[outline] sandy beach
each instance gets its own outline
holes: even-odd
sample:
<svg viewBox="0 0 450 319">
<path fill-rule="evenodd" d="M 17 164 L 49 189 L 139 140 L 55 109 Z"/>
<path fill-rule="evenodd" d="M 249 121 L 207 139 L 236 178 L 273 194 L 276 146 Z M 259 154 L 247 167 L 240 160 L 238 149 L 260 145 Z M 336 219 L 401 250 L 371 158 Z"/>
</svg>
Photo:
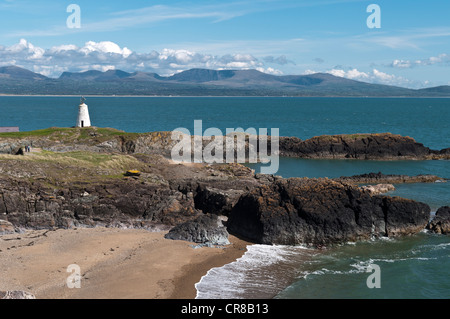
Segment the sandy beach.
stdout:
<svg viewBox="0 0 450 319">
<path fill-rule="evenodd" d="M 168 240 L 164 238 L 165 232 L 150 232 L 146 230 L 107 228 L 97 228 L 83 228 L 30 231 L 24 233 L 0 236 L 0 291 L 11 290 L 23 290 L 34 294 L 38 299 L 190 299 L 196 296 L 195 285 L 208 270 L 232 262 L 244 254 L 248 243 L 230 235 L 231 245 L 221 248 L 193 248 L 190 242 Z M 66 270 L 72 264 L 79 265 L 81 276 L 81 288 L 69 288 L 65 280 L 72 274 Z"/>
</svg>

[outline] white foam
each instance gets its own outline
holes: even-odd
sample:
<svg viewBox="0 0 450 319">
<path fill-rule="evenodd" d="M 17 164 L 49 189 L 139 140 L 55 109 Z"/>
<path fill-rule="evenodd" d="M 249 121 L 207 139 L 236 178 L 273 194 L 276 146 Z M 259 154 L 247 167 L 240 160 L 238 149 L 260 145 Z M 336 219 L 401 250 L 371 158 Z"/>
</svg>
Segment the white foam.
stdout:
<svg viewBox="0 0 450 319">
<path fill-rule="evenodd" d="M 213 268 L 208 271 L 195 286 L 197 290 L 197 294 L 196 299 L 230 299 L 253 298 L 271 298 L 282 289 L 284 289 L 296 275 L 298 271 L 298 266 L 305 258 L 305 256 L 314 254 L 313 250 L 301 246 L 257 245 L 249 245 L 245 254 L 234 262 L 217 268 Z"/>
</svg>

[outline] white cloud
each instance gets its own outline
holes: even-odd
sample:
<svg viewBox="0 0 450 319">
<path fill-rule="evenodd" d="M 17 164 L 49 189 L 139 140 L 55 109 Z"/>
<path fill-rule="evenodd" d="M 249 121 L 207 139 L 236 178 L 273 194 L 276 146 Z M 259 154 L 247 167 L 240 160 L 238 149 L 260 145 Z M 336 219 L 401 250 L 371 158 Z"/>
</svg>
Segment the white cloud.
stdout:
<svg viewBox="0 0 450 319">
<path fill-rule="evenodd" d="M 279 70 L 274 69 L 270 67 L 266 68 L 266 69 L 261 67 L 257 67 L 256 70 L 260 71 L 260 72 L 269 74 L 274 75 L 283 75 L 283 72 Z"/>
<path fill-rule="evenodd" d="M 326 72 L 329 73 L 335 76 L 340 77 L 346 77 L 344 78 L 348 77 L 346 75 L 346 71 L 338 69 L 333 69 Z"/>
<path fill-rule="evenodd" d="M 419 66 L 425 66 L 437 64 L 450 64 L 450 55 L 444 53 L 434 57 L 430 57 L 425 59 L 421 59 L 413 61 L 406 60 L 394 60 L 389 66 L 396 68 L 411 68 Z"/>
<path fill-rule="evenodd" d="M 365 81 L 367 81 L 377 77 L 376 75 L 378 72 L 375 68 L 372 73 L 372 77 L 369 73 L 363 72 L 362 72 L 354 68 L 350 70 L 346 71 L 341 69 L 333 69 L 326 72 L 329 73 L 335 76 L 342 77 L 354 80 Z"/>
<path fill-rule="evenodd" d="M 304 75 L 309 75 L 317 73 L 318 73 L 320 72 L 316 71 L 313 70 L 308 69 L 306 70 L 301 74 Z"/>
<path fill-rule="evenodd" d="M 331 74 L 335 76 L 363 82 L 378 84 L 392 85 L 396 86 L 407 87 L 423 87 L 423 85 L 409 80 L 402 77 L 390 74 L 380 71 L 375 68 L 368 72 L 360 71 L 355 68 L 351 68 L 347 70 L 342 69 L 338 68 L 333 69 L 322 72 Z M 303 75 L 308 75 L 318 73 L 320 72 L 318 71 L 308 69 L 303 72 Z"/>
<path fill-rule="evenodd" d="M 398 60 L 397 59 L 392 62 L 391 66 L 397 68 L 409 68 L 413 65 L 412 64 L 410 61 Z"/>
<path fill-rule="evenodd" d="M 80 47 L 72 44 L 65 44 L 45 49 L 34 46 L 23 38 L 19 43 L 6 47 L 0 46 L 0 65 L 14 65 L 26 68 L 50 77 L 57 77 L 64 71 L 78 72 L 92 69 L 104 71 L 118 69 L 130 72 L 138 71 L 154 72 L 164 76 L 194 68 L 221 69 L 257 69 L 268 74 L 282 74 L 282 72 L 270 66 L 266 66 L 264 62 L 249 54 L 227 54 L 222 56 L 198 53 L 190 50 L 180 49 L 164 49 L 160 52 L 154 51 L 147 53 L 137 53 L 110 41 L 103 41 L 99 42 L 89 41 Z"/>
<path fill-rule="evenodd" d="M 248 63 L 246 62 L 242 62 L 234 61 L 236 62 L 231 62 L 226 64 L 226 67 L 231 68 L 243 69 L 247 69 L 252 66 Z"/>
<path fill-rule="evenodd" d="M 90 69 L 98 70 L 104 72 L 111 70 L 115 70 L 115 66 L 113 65 L 91 65 L 90 67 L 89 65 Z"/>
<path fill-rule="evenodd" d="M 59 46 L 55 46 L 50 49 L 49 52 L 54 53 L 58 53 L 62 51 L 73 51 L 78 50 L 78 47 L 74 45 L 61 45 Z"/>
<path fill-rule="evenodd" d="M 367 73 L 358 71 L 357 69 L 352 69 L 347 72 L 347 77 L 350 79 L 362 79 L 366 80 L 370 78 L 370 77 Z M 378 71 L 374 69 L 374 71 L 373 69 L 374 74 L 378 74 Z"/>
<path fill-rule="evenodd" d="M 338 77 L 341 77 L 353 80 L 371 83 L 389 85 L 405 87 L 421 87 L 424 85 L 417 83 L 413 82 L 405 78 L 391 74 L 386 73 L 374 68 L 368 72 L 359 71 L 356 67 L 348 70 L 338 69 L 332 69 L 325 72 Z M 311 70 L 307 70 L 304 74 L 310 74 L 315 72 Z"/>
<path fill-rule="evenodd" d="M 181 64 L 186 64 L 191 62 L 196 58 L 195 53 L 191 52 L 187 50 L 181 50 L 165 49 L 158 55 L 158 59 L 164 61 L 173 60 Z M 156 53 L 158 52 L 154 52 L 154 54 Z"/>
<path fill-rule="evenodd" d="M 28 59 L 38 59 L 42 57 L 45 51 L 44 49 L 37 47 L 34 46 L 26 40 L 25 39 L 21 39 L 18 43 L 6 48 L 6 50 L 13 54 L 16 54 L 24 52 L 28 53 Z"/>
<path fill-rule="evenodd" d="M 116 43 L 109 41 L 96 42 L 92 41 L 88 41 L 83 48 L 82 47 L 79 51 L 84 53 L 87 55 L 93 52 L 110 53 L 118 54 L 123 56 L 125 58 L 132 54 L 132 51 L 125 47 L 122 50 Z"/>
</svg>

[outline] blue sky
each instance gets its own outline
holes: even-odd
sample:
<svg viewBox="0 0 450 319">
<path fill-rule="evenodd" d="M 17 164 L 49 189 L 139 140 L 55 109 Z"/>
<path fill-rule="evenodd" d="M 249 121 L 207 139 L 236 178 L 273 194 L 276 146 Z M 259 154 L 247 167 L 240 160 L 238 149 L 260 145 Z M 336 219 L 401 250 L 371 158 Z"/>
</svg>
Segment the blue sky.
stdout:
<svg viewBox="0 0 450 319">
<path fill-rule="evenodd" d="M 450 84 L 450 0 L 411 1 L 401 0 L 317 0 L 313 1 L 295 0 L 178 1 L 164 0 L 92 1 L 0 0 L 0 66 L 14 64 L 55 78 L 65 71 L 72 71 L 120 69 L 127 71 L 142 71 L 168 75 L 195 67 L 218 69 L 254 69 L 273 74 L 303 74 L 323 72 L 363 81 L 416 88 Z M 369 4 L 377 4 L 381 9 L 381 29 L 369 29 L 366 22 L 370 14 L 365 11 Z M 81 28 L 73 29 L 67 27 L 66 21 L 70 14 L 65 10 L 72 2 L 81 8 Z"/>
</svg>

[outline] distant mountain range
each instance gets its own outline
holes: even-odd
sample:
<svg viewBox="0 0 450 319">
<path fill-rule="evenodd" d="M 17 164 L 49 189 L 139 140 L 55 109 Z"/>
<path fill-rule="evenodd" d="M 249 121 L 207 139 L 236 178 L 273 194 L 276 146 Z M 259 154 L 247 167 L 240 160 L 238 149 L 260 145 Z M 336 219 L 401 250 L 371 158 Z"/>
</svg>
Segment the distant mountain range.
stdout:
<svg viewBox="0 0 450 319">
<path fill-rule="evenodd" d="M 416 90 L 406 88 L 362 82 L 343 78 L 324 73 L 319 73 L 307 75 L 297 75 L 277 76 L 263 73 L 256 70 L 222 70 L 192 69 L 165 78 L 155 73 L 136 72 L 130 73 L 119 70 L 112 70 L 104 72 L 93 70 L 77 73 L 65 72 L 57 79 L 48 77 L 14 66 L 0 67 L 0 94 L 61 95 L 131 95 L 196 96 L 308 96 L 389 97 L 450 97 L 450 86 L 442 86 Z"/>
</svg>

